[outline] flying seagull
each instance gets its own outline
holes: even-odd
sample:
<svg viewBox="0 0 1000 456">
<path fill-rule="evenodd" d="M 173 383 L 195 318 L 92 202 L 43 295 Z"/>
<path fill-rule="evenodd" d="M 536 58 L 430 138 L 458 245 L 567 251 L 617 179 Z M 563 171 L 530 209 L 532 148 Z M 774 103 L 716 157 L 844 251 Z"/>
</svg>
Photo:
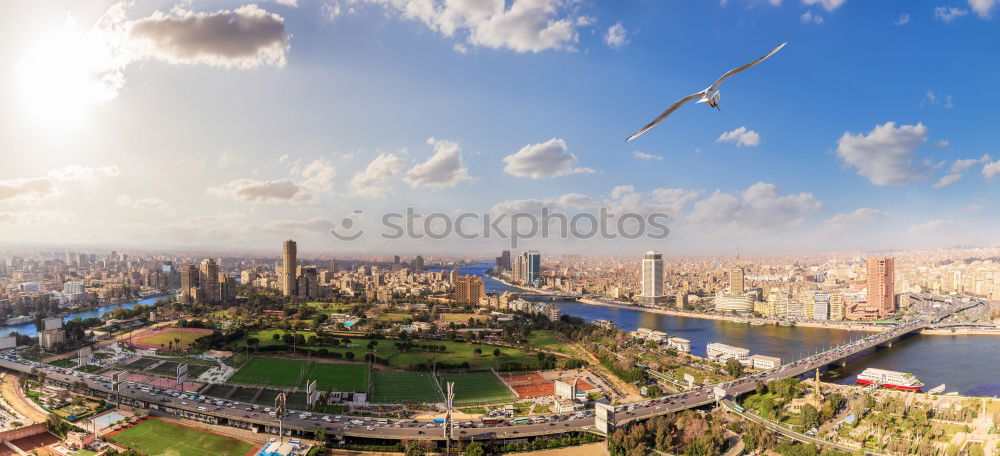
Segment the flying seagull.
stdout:
<svg viewBox="0 0 1000 456">
<path fill-rule="evenodd" d="M 745 70 L 761 62 L 776 53 L 788 43 L 784 42 L 763 56 L 749 63 L 731 70 L 726 73 L 713 84 L 709 87 L 696 93 L 687 96 L 677 101 L 670 106 L 660 115 L 641 129 L 637 131 L 627 138 L 626 142 L 633 140 L 646 132 L 656 125 L 676 110 L 682 105 L 687 102 L 695 99 L 699 99 L 697 103 L 705 103 L 709 106 L 720 110 L 719 105 L 720 93 L 718 89 L 721 84 L 728 78 Z"/>
</svg>

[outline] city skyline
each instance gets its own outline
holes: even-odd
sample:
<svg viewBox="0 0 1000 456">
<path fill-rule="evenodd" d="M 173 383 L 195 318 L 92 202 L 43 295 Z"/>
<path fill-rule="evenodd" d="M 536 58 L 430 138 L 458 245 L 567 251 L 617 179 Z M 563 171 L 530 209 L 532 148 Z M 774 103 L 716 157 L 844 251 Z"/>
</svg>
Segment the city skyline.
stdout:
<svg viewBox="0 0 1000 456">
<path fill-rule="evenodd" d="M 14 3 L 3 19 L 1 54 L 8 63 L 0 80 L 0 146 L 9 159 L 0 175 L 0 236 L 10 245 L 249 251 L 295 236 L 315 252 L 356 253 L 490 254 L 508 246 L 502 241 L 383 241 L 375 236 L 344 244 L 327 233 L 355 210 L 364 208 L 369 225 L 383 213 L 411 208 L 456 216 L 462 211 L 499 214 L 548 207 L 572 214 L 607 207 L 616 212 L 669 212 L 670 236 L 663 240 L 604 241 L 548 240 L 524 245 L 544 252 L 602 254 L 656 250 L 666 255 L 723 254 L 739 243 L 748 254 L 930 248 L 994 243 L 989 227 L 998 222 L 989 196 L 999 167 L 989 126 L 997 119 L 979 109 L 998 100 L 989 83 L 1000 75 L 996 62 L 975 58 L 997 34 L 994 2 L 875 4 L 853 0 L 829 2 L 762 2 L 737 0 L 680 5 L 540 2 L 548 7 L 483 12 L 439 9 L 422 16 L 403 11 L 404 2 L 220 2 L 211 6 L 160 1 L 128 6 L 112 2 Z M 723 113 L 684 109 L 634 143 L 625 145 L 622 138 L 674 98 L 674 87 L 693 87 L 783 40 L 790 44 L 765 64 L 724 87 Z M 166 37 L 181 38 L 202 31 L 218 40 L 170 47 Z M 212 29 L 221 17 L 261 28 Z M 687 15 L 705 17 L 720 28 L 681 21 Z M 248 45 L 235 51 L 226 46 L 235 40 Z M 180 17 L 198 18 L 185 29 Z"/>
</svg>

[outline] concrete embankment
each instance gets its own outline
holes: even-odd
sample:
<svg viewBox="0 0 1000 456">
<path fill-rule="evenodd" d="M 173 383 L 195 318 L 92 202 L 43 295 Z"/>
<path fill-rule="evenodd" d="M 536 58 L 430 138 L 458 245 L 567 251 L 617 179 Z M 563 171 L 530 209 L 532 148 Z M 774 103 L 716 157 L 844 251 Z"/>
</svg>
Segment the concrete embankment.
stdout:
<svg viewBox="0 0 1000 456">
<path fill-rule="evenodd" d="M 734 322 L 748 320 L 744 317 L 729 316 L 672 310 L 642 306 L 612 303 L 586 298 L 578 298 L 577 301 L 584 304 L 601 306 L 647 312 L 681 317 L 707 319 Z M 844 323 L 846 324 L 833 323 L 811 322 L 796 322 L 794 326 L 858 331 L 882 332 L 887 328 L 860 324 Z"/>
</svg>

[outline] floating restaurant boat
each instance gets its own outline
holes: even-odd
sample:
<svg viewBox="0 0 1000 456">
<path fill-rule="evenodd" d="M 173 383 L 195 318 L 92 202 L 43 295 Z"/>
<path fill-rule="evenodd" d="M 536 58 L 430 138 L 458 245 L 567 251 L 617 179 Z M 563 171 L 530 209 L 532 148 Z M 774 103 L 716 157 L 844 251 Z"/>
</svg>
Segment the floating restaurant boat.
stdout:
<svg viewBox="0 0 1000 456">
<path fill-rule="evenodd" d="M 856 383 L 862 385 L 876 385 L 882 387 L 906 391 L 918 391 L 925 385 L 911 373 L 872 368 L 867 368 L 860 374 L 857 377 Z"/>
</svg>

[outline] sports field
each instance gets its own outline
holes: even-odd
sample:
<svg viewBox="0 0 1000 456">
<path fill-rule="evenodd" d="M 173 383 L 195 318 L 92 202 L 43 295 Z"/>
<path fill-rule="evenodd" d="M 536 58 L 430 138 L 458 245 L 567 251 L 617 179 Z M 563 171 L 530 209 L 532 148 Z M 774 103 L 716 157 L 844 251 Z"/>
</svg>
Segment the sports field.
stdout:
<svg viewBox="0 0 1000 456">
<path fill-rule="evenodd" d="M 302 381 L 305 361 L 274 358 L 255 357 L 248 362 L 230 378 L 230 383 L 237 383 L 259 385 L 267 385 L 287 387 L 297 387 Z"/>
<path fill-rule="evenodd" d="M 183 349 L 192 345 L 196 339 L 212 333 L 212 329 L 192 328 L 166 328 L 138 338 L 132 344 L 138 348 L 159 348 L 172 346 L 175 349 Z"/>
<path fill-rule="evenodd" d="M 110 435 L 109 439 L 120 445 L 133 448 L 142 454 L 153 455 L 190 456 L 217 456 L 221 455 L 238 456 L 248 455 L 254 448 L 251 443 L 233 438 L 207 432 L 173 422 L 155 418 L 151 418 L 124 430 Z"/>
<path fill-rule="evenodd" d="M 431 374 L 424 372 L 383 372 L 375 371 L 373 375 L 373 386 L 372 397 L 368 402 L 379 403 L 425 403 L 444 402 Z"/>
<path fill-rule="evenodd" d="M 516 400 L 514 396 L 500 380 L 491 372 L 471 372 L 460 374 L 448 374 L 439 376 L 439 380 L 443 386 L 448 382 L 454 382 L 455 405 L 470 405 L 512 402 Z"/>
<path fill-rule="evenodd" d="M 324 391 L 349 392 L 367 392 L 368 388 L 368 366 L 361 364 L 341 364 L 315 363 L 307 379 L 317 381 L 317 389 Z"/>
</svg>

